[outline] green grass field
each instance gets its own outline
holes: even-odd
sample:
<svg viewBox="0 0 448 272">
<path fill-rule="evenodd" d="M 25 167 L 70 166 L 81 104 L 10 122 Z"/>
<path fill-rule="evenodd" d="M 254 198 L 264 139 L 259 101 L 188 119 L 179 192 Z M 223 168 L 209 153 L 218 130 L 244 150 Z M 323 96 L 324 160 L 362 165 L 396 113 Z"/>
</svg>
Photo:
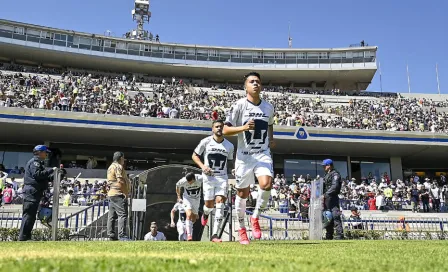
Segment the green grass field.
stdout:
<svg viewBox="0 0 448 272">
<path fill-rule="evenodd" d="M 253 242 L 248 246 L 242 246 L 237 243 L 216 244 L 200 242 L 142 242 L 1 242 L 0 271 L 37 271 L 41 272 L 58 271 L 177 271 L 330 271 L 424 271 L 448 271 L 448 242 L 440 241 L 327 241 L 323 242 L 301 241 L 271 241 Z"/>
</svg>

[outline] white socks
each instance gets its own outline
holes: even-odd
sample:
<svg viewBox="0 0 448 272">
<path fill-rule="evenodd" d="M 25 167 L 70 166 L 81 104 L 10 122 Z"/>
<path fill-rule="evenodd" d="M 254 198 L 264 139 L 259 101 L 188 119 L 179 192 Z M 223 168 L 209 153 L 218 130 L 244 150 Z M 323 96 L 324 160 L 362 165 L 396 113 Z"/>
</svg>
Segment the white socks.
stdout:
<svg viewBox="0 0 448 272">
<path fill-rule="evenodd" d="M 213 230 L 212 234 L 215 235 L 217 234 L 219 225 L 220 225 L 223 219 L 224 209 L 225 206 L 224 203 L 216 203 L 216 208 L 214 222 L 213 226 Z"/>
<path fill-rule="evenodd" d="M 192 236 L 193 228 L 193 223 L 192 221 L 187 219 L 186 222 L 186 228 L 187 236 Z"/>
<path fill-rule="evenodd" d="M 239 229 L 245 228 L 245 223 L 246 203 L 246 199 L 243 199 L 236 195 L 235 202 L 235 208 L 236 210 L 239 223 Z"/>
<path fill-rule="evenodd" d="M 258 194 L 256 205 L 254 212 L 252 216 L 254 218 L 258 218 L 260 213 L 260 209 L 262 209 L 266 208 L 267 204 L 268 204 L 271 193 L 270 190 L 268 191 L 261 189 L 259 189 Z"/>
</svg>

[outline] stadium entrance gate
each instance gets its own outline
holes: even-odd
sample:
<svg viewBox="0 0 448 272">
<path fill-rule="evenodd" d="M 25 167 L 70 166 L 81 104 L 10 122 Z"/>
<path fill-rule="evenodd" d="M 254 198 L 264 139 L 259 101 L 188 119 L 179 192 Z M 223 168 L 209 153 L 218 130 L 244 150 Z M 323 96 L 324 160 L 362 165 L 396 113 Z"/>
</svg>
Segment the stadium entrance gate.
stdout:
<svg viewBox="0 0 448 272">
<path fill-rule="evenodd" d="M 177 198 L 175 191 L 175 184 L 188 172 L 192 172 L 198 175 L 202 173 L 199 168 L 183 165 L 173 164 L 153 168 L 145 171 L 135 176 L 131 177 L 133 184 L 132 196 L 133 200 L 130 206 L 130 232 L 132 240 L 142 240 L 147 232 L 148 233 L 151 222 L 156 222 L 158 226 L 159 231 L 163 232 L 168 240 L 178 240 L 177 228 L 170 228 L 170 213 L 176 202 Z M 196 220 L 193 229 L 193 238 L 196 242 L 201 240 L 203 228 L 201 226 L 200 220 Z M 198 215 L 202 216 L 203 199 L 202 196 Z M 177 213 L 175 220 L 177 222 Z"/>
</svg>

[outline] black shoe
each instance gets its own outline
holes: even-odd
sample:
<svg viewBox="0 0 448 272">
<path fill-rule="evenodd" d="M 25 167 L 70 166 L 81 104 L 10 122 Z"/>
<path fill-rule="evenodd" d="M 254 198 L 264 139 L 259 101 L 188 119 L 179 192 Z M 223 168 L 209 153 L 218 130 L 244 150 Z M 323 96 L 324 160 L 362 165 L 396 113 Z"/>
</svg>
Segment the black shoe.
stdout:
<svg viewBox="0 0 448 272">
<path fill-rule="evenodd" d="M 116 237 L 108 237 L 107 240 L 110 241 L 118 241 L 118 238 Z"/>
<path fill-rule="evenodd" d="M 344 240 L 345 239 L 344 236 L 338 236 L 333 239 L 335 240 Z"/>
</svg>

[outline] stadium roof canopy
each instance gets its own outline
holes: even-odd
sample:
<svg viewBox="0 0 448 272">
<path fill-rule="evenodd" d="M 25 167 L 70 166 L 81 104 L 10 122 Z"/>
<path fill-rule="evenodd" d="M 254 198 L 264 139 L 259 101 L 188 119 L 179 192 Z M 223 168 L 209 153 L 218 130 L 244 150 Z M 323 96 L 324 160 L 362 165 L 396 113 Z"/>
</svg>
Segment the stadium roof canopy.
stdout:
<svg viewBox="0 0 448 272">
<path fill-rule="evenodd" d="M 27 64 L 118 72 L 122 73 L 126 72 L 159 76 L 170 76 L 194 78 L 208 82 L 241 83 L 242 75 L 250 71 L 256 70 L 262 73 L 264 84 L 270 84 L 322 89 L 366 90 L 377 70 L 376 59 L 377 47 L 317 48 L 302 49 L 290 48 L 244 48 L 177 44 L 127 39 L 46 27 L 4 20 L 0 20 L 0 59 Z"/>
</svg>

